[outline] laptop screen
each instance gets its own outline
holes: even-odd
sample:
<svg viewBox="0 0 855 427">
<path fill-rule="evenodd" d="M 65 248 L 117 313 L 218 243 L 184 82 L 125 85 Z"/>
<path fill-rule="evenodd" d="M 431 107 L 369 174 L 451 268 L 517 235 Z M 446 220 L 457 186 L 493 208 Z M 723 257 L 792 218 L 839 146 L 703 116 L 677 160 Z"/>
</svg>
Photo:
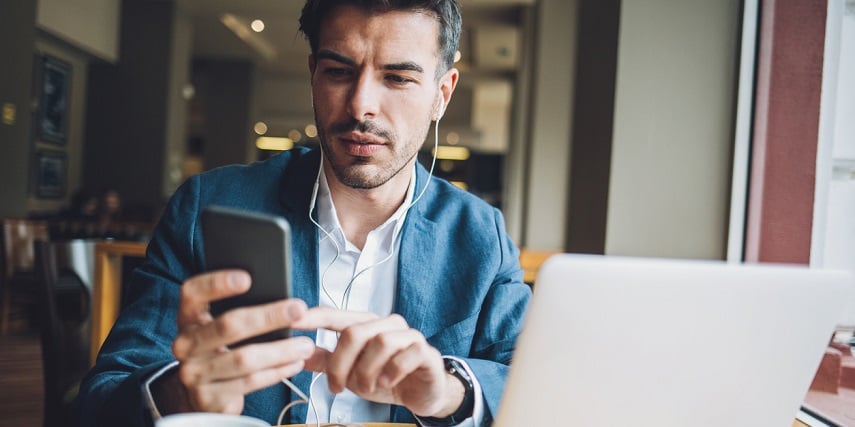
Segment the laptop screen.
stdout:
<svg viewBox="0 0 855 427">
<path fill-rule="evenodd" d="M 496 424 L 502 426 L 566 424 L 592 426 L 647 425 L 668 426 L 775 426 L 792 424 L 851 289 L 852 277 L 848 272 L 813 270 L 802 267 L 771 265 L 736 265 L 721 262 L 625 258 L 583 255 L 557 255 L 546 262 L 538 276 L 532 301 L 515 354 Z"/>
</svg>

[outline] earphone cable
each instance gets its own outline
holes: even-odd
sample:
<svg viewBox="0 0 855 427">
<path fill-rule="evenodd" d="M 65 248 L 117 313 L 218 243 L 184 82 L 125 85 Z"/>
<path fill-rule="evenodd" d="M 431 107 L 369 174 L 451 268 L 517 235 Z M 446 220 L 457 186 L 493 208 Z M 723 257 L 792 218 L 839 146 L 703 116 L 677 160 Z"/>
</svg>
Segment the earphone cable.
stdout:
<svg viewBox="0 0 855 427">
<path fill-rule="evenodd" d="M 349 304 L 351 291 L 355 280 L 367 271 L 390 260 L 396 251 L 396 246 L 400 233 L 398 229 L 393 233 L 388 254 L 384 259 L 361 270 L 351 277 L 342 296 L 341 306 L 337 306 L 334 299 L 326 288 L 325 283 L 326 274 L 339 257 L 341 252 L 338 244 L 331 234 L 312 217 L 317 199 L 320 176 L 323 170 L 323 150 L 321 150 L 321 158 L 318 172 L 311 197 L 308 215 L 310 222 L 323 232 L 327 239 L 331 240 L 337 252 L 330 263 L 325 267 L 320 279 L 320 288 L 336 308 L 342 310 L 347 310 Z M 287 378 L 281 379 L 283 383 L 302 399 L 290 402 L 284 406 L 280 413 L 277 424 L 281 426 L 285 414 L 294 406 L 300 404 L 308 404 L 314 414 L 317 427 L 321 426 L 319 415 L 311 397 L 311 391 L 314 384 L 325 373 L 319 373 L 309 384 L 309 397 Z M 420 193 L 406 208 L 404 213 L 408 212 L 425 193 L 433 176 L 438 150 L 440 116 L 434 122 L 434 147 L 431 165 L 427 179 Z M 341 337 L 337 331 L 336 338 Z"/>
</svg>

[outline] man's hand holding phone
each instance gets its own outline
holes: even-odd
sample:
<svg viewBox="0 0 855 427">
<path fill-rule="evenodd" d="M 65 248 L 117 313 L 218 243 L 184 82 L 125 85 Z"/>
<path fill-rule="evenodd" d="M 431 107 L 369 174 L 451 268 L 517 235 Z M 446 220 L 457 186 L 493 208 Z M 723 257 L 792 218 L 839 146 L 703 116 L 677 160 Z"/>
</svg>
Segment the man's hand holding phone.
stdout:
<svg viewBox="0 0 855 427">
<path fill-rule="evenodd" d="M 181 285 L 178 315 L 178 335 L 173 344 L 173 354 L 180 363 L 177 373 L 155 381 L 153 391 L 160 412 L 206 411 L 239 414 L 243 409 L 244 395 L 272 385 L 301 371 L 305 360 L 313 354 L 315 344 L 307 337 L 290 337 L 290 326 L 305 314 L 307 308 L 303 300 L 291 299 L 290 248 L 290 226 L 282 217 L 211 205 L 202 212 L 202 223 L 206 272 L 188 279 Z"/>
<path fill-rule="evenodd" d="M 189 279 L 182 285 L 178 319 L 179 334 L 173 344 L 173 352 L 180 365 L 172 381 L 178 380 L 186 392 L 182 410 L 217 412 L 238 414 L 243 410 L 244 395 L 272 385 L 301 371 L 305 360 L 312 355 L 315 347 L 311 339 L 302 336 L 261 343 L 253 343 L 229 349 L 235 344 L 261 334 L 290 327 L 306 313 L 306 303 L 296 299 L 286 299 L 260 305 L 235 308 L 214 318 L 209 309 L 211 302 L 242 294 L 249 290 L 251 279 L 247 273 L 239 270 L 222 270 L 202 274 Z"/>
</svg>

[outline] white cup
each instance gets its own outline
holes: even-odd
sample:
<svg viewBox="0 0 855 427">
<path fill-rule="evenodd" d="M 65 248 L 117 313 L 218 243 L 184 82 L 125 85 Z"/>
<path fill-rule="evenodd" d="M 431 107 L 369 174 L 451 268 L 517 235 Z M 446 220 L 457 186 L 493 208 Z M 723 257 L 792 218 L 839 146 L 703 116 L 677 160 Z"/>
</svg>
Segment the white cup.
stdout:
<svg viewBox="0 0 855 427">
<path fill-rule="evenodd" d="M 230 415 L 215 413 L 185 413 L 169 415 L 164 417 L 155 422 L 155 427 L 271 427 L 268 423 L 256 418 L 238 415 Z"/>
</svg>

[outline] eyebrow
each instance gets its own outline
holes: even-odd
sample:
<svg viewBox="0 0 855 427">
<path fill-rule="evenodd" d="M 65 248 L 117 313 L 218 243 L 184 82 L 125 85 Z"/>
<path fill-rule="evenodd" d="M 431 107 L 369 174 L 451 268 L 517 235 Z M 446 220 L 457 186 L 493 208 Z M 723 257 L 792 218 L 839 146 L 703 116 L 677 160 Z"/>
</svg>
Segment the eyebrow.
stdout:
<svg viewBox="0 0 855 427">
<path fill-rule="evenodd" d="M 416 63 L 411 61 L 406 61 L 402 62 L 389 64 L 384 64 L 381 68 L 385 70 L 398 71 L 411 71 L 420 73 L 424 73 L 423 67 Z M 327 50 L 320 50 L 317 54 L 318 60 L 326 59 L 342 63 L 349 66 L 356 66 L 356 62 L 352 59 L 340 54 Z"/>
</svg>

